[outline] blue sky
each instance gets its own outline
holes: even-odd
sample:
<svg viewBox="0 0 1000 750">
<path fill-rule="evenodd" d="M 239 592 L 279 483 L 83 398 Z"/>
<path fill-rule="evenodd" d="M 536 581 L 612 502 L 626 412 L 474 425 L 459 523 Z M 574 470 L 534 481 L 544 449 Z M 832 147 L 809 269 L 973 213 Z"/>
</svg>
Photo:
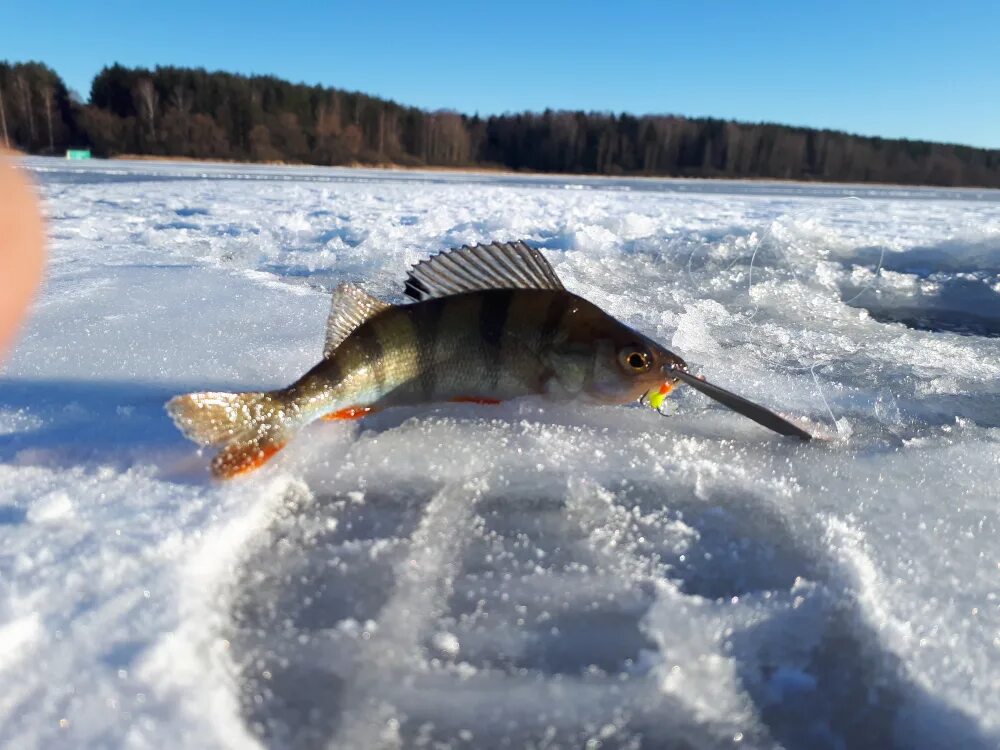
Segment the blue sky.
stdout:
<svg viewBox="0 0 1000 750">
<path fill-rule="evenodd" d="M 965 2 L 825 2 L 774 0 L 687 0 L 683 2 L 394 2 L 264 3 L 218 0 L 154 2 L 116 0 L 98 3 L 8 1 L 0 5 L 0 59 L 45 61 L 86 98 L 91 78 L 104 64 L 199 66 L 245 73 L 267 73 L 294 80 L 358 90 L 426 108 L 447 108 L 480 114 L 553 108 L 684 114 L 835 128 L 864 134 L 937 140 L 1000 148 L 1000 1 L 972 0 Z"/>
</svg>

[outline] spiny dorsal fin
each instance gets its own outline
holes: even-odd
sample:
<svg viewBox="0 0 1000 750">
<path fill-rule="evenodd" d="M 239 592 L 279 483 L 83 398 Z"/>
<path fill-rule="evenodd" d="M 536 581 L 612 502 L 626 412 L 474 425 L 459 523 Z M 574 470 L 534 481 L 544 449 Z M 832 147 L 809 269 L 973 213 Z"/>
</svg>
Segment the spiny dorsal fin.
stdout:
<svg viewBox="0 0 1000 750">
<path fill-rule="evenodd" d="M 351 333 L 367 320 L 391 305 L 365 292 L 352 284 L 343 283 L 333 291 L 331 309 L 328 319 L 323 357 L 328 357 Z"/>
<path fill-rule="evenodd" d="M 465 246 L 447 251 L 420 262 L 411 268 L 405 283 L 405 294 L 418 301 L 473 291 L 520 288 L 563 290 L 563 286 L 548 262 L 540 252 L 521 241 L 505 243 L 494 242 L 486 245 Z"/>
</svg>

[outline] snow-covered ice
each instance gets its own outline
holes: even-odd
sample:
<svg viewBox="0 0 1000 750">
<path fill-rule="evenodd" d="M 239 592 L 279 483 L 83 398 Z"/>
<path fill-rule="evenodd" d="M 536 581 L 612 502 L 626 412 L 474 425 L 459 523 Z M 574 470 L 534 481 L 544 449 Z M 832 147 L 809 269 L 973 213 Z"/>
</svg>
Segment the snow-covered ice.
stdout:
<svg viewBox="0 0 1000 750">
<path fill-rule="evenodd" d="M 78 164 L 29 158 L 50 218 L 50 275 L 23 336 L 0 376 L 0 743 L 12 748 L 417 747 L 1000 747 L 1000 192 L 764 183 L 569 178 L 121 162 Z M 830 440 L 805 444 L 781 438 L 685 388 L 672 395 L 667 419 L 642 408 L 553 407 L 530 399 L 491 407 L 456 405 L 388 411 L 359 424 L 315 424 L 256 476 L 224 485 L 208 480 L 207 463 L 174 429 L 161 406 L 170 395 L 197 389 L 256 389 L 286 384 L 319 359 L 330 288 L 346 279 L 397 302 L 407 267 L 427 254 L 464 243 L 519 237 L 542 247 L 567 286 L 672 348 L 712 380 L 803 420 Z"/>
</svg>

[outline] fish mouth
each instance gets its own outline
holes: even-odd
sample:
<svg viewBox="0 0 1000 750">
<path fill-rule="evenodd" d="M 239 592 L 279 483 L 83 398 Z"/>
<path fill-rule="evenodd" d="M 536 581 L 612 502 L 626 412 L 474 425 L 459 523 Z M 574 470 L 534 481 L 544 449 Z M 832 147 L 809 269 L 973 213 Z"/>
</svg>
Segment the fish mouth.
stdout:
<svg viewBox="0 0 1000 750">
<path fill-rule="evenodd" d="M 788 420 L 763 406 L 750 401 L 734 393 L 709 382 L 704 377 L 692 374 L 684 362 L 674 363 L 663 366 L 663 372 L 669 379 L 657 389 L 652 389 L 643 396 L 643 400 L 658 411 L 665 398 L 679 381 L 684 382 L 705 395 L 744 416 L 782 435 L 796 437 L 807 441 L 812 439 L 812 435 Z"/>
</svg>

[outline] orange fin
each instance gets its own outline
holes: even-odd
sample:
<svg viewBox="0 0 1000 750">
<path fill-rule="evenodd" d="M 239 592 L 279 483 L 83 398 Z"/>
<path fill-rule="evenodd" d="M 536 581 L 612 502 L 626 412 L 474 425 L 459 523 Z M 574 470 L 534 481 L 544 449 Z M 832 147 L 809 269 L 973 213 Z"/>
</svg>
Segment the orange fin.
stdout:
<svg viewBox="0 0 1000 750">
<path fill-rule="evenodd" d="M 212 461 L 212 472 L 217 478 L 230 479 L 256 470 L 268 461 L 284 447 L 284 442 L 278 443 L 258 439 L 232 443 L 222 450 Z"/>
<path fill-rule="evenodd" d="M 321 419 L 328 421 L 333 421 L 349 419 L 358 419 L 375 412 L 375 408 L 368 406 L 351 406 L 337 411 L 326 414 Z"/>
<path fill-rule="evenodd" d="M 464 396 L 460 396 L 450 399 L 451 402 L 456 403 L 468 403 L 486 405 L 497 405 L 501 403 L 501 400 L 480 397 Z"/>
</svg>

